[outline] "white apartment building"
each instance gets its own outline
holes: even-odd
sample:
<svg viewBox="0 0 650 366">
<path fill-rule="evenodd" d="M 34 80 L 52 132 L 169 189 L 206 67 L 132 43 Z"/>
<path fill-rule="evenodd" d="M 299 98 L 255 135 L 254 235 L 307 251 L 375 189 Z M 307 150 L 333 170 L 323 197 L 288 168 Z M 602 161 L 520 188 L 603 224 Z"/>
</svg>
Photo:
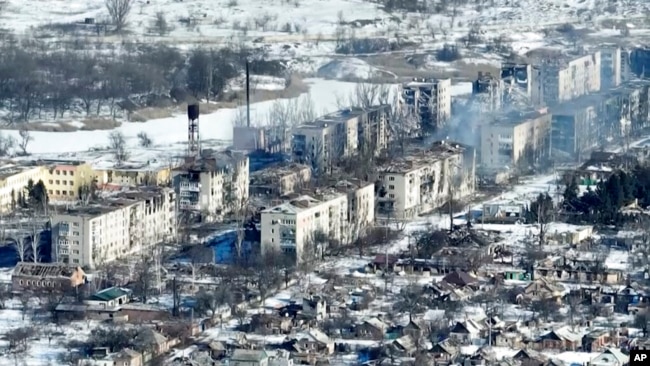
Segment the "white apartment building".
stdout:
<svg viewBox="0 0 650 366">
<path fill-rule="evenodd" d="M 24 195 L 25 188 L 30 180 L 36 183 L 44 178 L 46 174 L 46 170 L 40 166 L 24 166 L 12 164 L 7 164 L 0 167 L 0 213 L 4 213 L 11 212 L 13 203 L 18 199 L 18 195 L 22 193 Z"/>
<path fill-rule="evenodd" d="M 169 188 L 148 187 L 147 189 L 131 192 L 123 192 L 100 203 L 69 208 L 64 212 L 52 215 L 52 257 L 54 261 L 92 268 L 138 252 L 145 248 L 173 238 L 176 234 L 176 199 L 174 191 Z"/>
<path fill-rule="evenodd" d="M 337 160 L 357 155 L 363 152 L 367 152 L 377 155 L 388 146 L 388 139 L 387 120 L 391 105 L 379 105 L 366 108 L 354 108 L 344 109 L 321 117 L 314 121 L 295 127 L 292 132 L 292 153 L 294 161 L 309 165 L 315 173 L 328 172 Z"/>
<path fill-rule="evenodd" d="M 360 237 L 369 226 L 373 225 L 375 216 L 375 184 L 356 180 L 347 180 L 338 182 L 326 189 L 319 189 L 308 195 L 296 195 L 283 204 L 261 211 L 261 245 L 263 254 L 274 251 L 294 255 L 298 262 L 319 254 L 327 243 L 320 242 L 323 236 L 328 241 L 338 241 L 342 243 L 349 243 Z"/>
<path fill-rule="evenodd" d="M 441 141 L 433 144 L 430 148 L 413 152 L 403 157 L 394 159 L 391 163 L 380 168 L 379 179 L 381 183 L 378 212 L 384 215 L 402 219 L 415 217 L 419 214 L 428 212 L 441 206 L 452 198 L 454 200 L 462 199 L 473 193 L 475 189 L 475 152 L 473 148 L 461 145 L 453 142 Z"/>
<path fill-rule="evenodd" d="M 248 157 L 240 153 L 225 151 L 202 157 L 189 161 L 172 171 L 172 181 L 178 195 L 179 203 L 179 210 L 185 210 L 200 213 L 203 218 L 209 221 L 222 218 L 247 202 L 249 195 L 249 161 Z"/>
<path fill-rule="evenodd" d="M 273 252 L 294 255 L 298 264 L 310 258 L 317 258 L 324 249 L 325 243 L 318 242 L 322 234 L 329 240 L 341 240 L 347 224 L 348 206 L 347 196 L 340 193 L 319 199 L 306 195 L 299 196 L 285 203 L 262 211 L 261 216 L 261 240 L 262 256 Z"/>
<path fill-rule="evenodd" d="M 580 56 L 563 56 L 546 61 L 542 66 L 544 101 L 547 105 L 552 105 L 574 99 L 584 95 L 597 92 L 601 90 L 601 52 L 594 52 L 596 53 Z"/>
<path fill-rule="evenodd" d="M 430 131 L 438 129 L 445 125 L 451 117 L 451 79 L 419 79 L 417 78 L 412 81 L 401 85 L 399 93 L 399 103 L 401 107 L 407 115 L 413 115 L 418 117 L 422 129 Z"/>
<path fill-rule="evenodd" d="M 489 170 L 499 170 L 514 169 L 521 164 L 533 164 L 543 158 L 550 155 L 551 123 L 551 116 L 545 107 L 539 110 L 524 113 L 516 112 L 498 116 L 497 118 L 482 125 L 481 130 L 480 160 L 482 168 Z"/>
<path fill-rule="evenodd" d="M 601 48 L 601 90 L 606 90 L 611 89 L 620 85 L 622 81 L 621 68 L 621 48 L 614 46 Z"/>
</svg>

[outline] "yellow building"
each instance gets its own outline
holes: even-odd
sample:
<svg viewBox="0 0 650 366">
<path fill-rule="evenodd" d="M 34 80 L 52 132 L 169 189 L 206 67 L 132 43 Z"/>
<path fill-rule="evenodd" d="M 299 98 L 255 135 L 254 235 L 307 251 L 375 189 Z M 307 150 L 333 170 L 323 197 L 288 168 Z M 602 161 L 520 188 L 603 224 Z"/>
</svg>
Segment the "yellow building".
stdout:
<svg viewBox="0 0 650 366">
<path fill-rule="evenodd" d="M 150 185 L 166 186 L 170 183 L 171 175 L 171 169 L 167 166 L 155 166 L 146 165 L 146 166 L 110 168 L 95 168 L 95 174 L 98 184 L 113 184 L 129 186 Z"/>
<path fill-rule="evenodd" d="M 0 213 L 6 213 L 12 211 L 13 203 L 17 201 L 19 193 L 24 193 L 24 190 L 30 180 L 36 183 L 40 180 L 44 181 L 45 171 L 41 166 L 25 166 L 13 164 L 7 164 L 0 167 Z"/>
<path fill-rule="evenodd" d="M 85 162 L 79 161 L 51 160 L 39 160 L 32 163 L 42 166 L 44 170 L 44 174 L 43 181 L 47 189 L 49 199 L 52 201 L 60 201 L 77 200 L 80 195 L 80 189 L 85 186 L 86 187 L 93 183 L 94 179 L 94 173 L 91 166 Z"/>
</svg>

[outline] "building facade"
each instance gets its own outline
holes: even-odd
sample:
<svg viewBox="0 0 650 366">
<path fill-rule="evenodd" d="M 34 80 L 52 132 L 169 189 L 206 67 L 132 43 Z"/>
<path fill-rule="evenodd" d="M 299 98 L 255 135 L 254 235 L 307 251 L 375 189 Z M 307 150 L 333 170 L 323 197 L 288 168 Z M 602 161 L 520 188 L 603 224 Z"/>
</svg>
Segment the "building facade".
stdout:
<svg viewBox="0 0 650 366">
<path fill-rule="evenodd" d="M 261 246 L 263 256 L 273 252 L 282 253 L 295 257 L 297 263 L 303 262 L 313 258 L 318 258 L 327 244 L 324 240 L 341 240 L 347 224 L 348 207 L 346 194 L 336 194 L 318 199 L 307 195 L 299 196 L 278 206 L 261 211 Z"/>
<path fill-rule="evenodd" d="M 550 106 L 567 101 L 589 94 L 601 91 L 601 52 L 594 53 L 581 56 L 567 56 L 567 55 L 545 60 L 542 65 L 542 76 L 544 96 L 544 102 Z"/>
<path fill-rule="evenodd" d="M 541 72 L 539 68 L 530 64 L 514 63 L 503 63 L 501 66 L 501 80 L 503 84 L 504 100 L 510 102 L 519 100 L 521 95 L 524 97 L 528 105 L 538 106 L 543 104 L 543 86 L 541 82 Z"/>
<path fill-rule="evenodd" d="M 243 154 L 230 151 L 225 151 L 191 160 L 179 167 L 172 170 L 172 181 L 178 196 L 179 204 L 179 210 L 198 213 L 206 220 L 210 221 L 222 218 L 245 204 L 249 196 L 249 158 Z"/>
<path fill-rule="evenodd" d="M 172 238 L 176 236 L 176 197 L 173 189 L 152 187 L 148 189 L 131 192 L 123 192 L 116 196 L 98 203 L 86 206 L 78 206 L 52 216 L 52 257 L 54 261 L 84 267 L 92 268 L 138 252 L 146 248 Z"/>
<path fill-rule="evenodd" d="M 605 90 L 614 88 L 620 85 L 622 81 L 621 70 L 621 63 L 622 59 L 621 54 L 621 48 L 614 46 L 610 46 L 601 48 L 601 90 Z"/>
<path fill-rule="evenodd" d="M 39 160 L 32 163 L 43 166 L 45 175 L 44 173 L 43 181 L 47 189 L 50 201 L 75 201 L 80 198 L 82 189 L 87 189 L 94 183 L 95 179 L 94 172 L 90 164 L 81 161 L 51 160 Z"/>
<path fill-rule="evenodd" d="M 500 110 L 502 106 L 504 87 L 504 81 L 488 73 L 478 72 L 478 78 L 473 82 L 472 95 L 472 102 L 480 112 L 494 112 Z"/>
<path fill-rule="evenodd" d="M 273 166 L 250 173 L 250 178 L 249 191 L 251 196 L 269 196 L 274 197 L 284 196 L 289 194 L 298 192 L 300 189 L 305 188 L 309 185 L 311 178 L 311 168 L 307 165 L 295 163 L 282 166 Z"/>
<path fill-rule="evenodd" d="M 351 243 L 362 235 L 365 229 L 373 225 L 375 217 L 375 184 L 354 180 L 347 180 L 337 182 L 329 187 L 316 190 L 307 195 L 292 195 L 286 203 L 261 211 L 261 239 L 262 253 L 280 252 L 294 256 L 298 262 L 313 258 L 321 253 L 330 242 Z"/>
<path fill-rule="evenodd" d="M 36 183 L 45 177 L 45 170 L 40 166 L 24 166 L 13 164 L 7 164 L 0 167 L 0 213 L 7 213 L 12 211 L 18 199 L 19 194 L 25 195 L 25 189 L 31 179 L 35 183 Z"/>
<path fill-rule="evenodd" d="M 412 116 L 417 116 L 423 134 L 424 133 L 435 131 L 446 125 L 451 117 L 451 79 L 414 79 L 413 81 L 402 84 L 399 91 L 399 104 L 405 115 Z"/>
<path fill-rule="evenodd" d="M 166 166 L 153 166 L 147 163 L 137 165 L 114 167 L 108 168 L 98 167 L 94 169 L 97 184 L 101 185 L 108 184 L 113 184 L 127 186 L 154 185 L 158 185 L 162 186 L 167 185 L 171 182 L 171 169 L 174 167 Z"/>
<path fill-rule="evenodd" d="M 388 146 L 388 139 L 387 120 L 391 105 L 379 105 L 367 108 L 353 108 L 341 110 L 321 117 L 314 121 L 295 127 L 292 132 L 292 152 L 293 160 L 311 167 L 314 175 L 329 172 L 334 164 L 341 159 L 363 154 L 377 155 Z"/>
<path fill-rule="evenodd" d="M 494 120 L 481 126 L 480 162 L 482 168 L 494 170 L 514 169 L 523 164 L 528 165 L 534 164 L 542 159 L 549 157 L 551 147 L 550 142 L 551 116 L 545 108 L 524 113 L 516 112 L 499 116 Z"/>
<path fill-rule="evenodd" d="M 383 215 L 398 218 L 411 218 L 439 207 L 449 201 L 463 199 L 475 191 L 476 154 L 473 148 L 446 141 L 435 143 L 426 150 L 414 151 L 407 155 L 393 160 L 390 164 L 380 167 L 379 180 L 383 186 L 379 187 L 380 194 L 378 198 L 378 212 Z"/>
</svg>

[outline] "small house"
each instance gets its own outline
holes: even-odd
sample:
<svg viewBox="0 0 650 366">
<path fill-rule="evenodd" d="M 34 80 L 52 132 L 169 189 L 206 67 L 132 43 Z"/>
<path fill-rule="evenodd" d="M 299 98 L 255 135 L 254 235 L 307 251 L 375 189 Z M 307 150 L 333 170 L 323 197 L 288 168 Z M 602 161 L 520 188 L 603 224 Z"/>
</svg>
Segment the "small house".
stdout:
<svg viewBox="0 0 650 366">
<path fill-rule="evenodd" d="M 266 351 L 262 350 L 250 350 L 236 349 L 230 357 L 228 365 L 231 366 L 269 366 L 269 356 Z"/>
<path fill-rule="evenodd" d="M 129 302 L 129 298 L 131 293 L 130 291 L 122 288 L 113 287 L 98 292 L 94 294 L 84 301 L 85 304 L 88 305 L 99 307 L 106 309 L 115 308 L 125 304 Z"/>
<path fill-rule="evenodd" d="M 590 365 L 595 366 L 624 366 L 629 364 L 629 356 L 624 354 L 619 350 L 615 348 L 609 348 L 604 351 L 593 359 L 591 360 Z"/>
</svg>

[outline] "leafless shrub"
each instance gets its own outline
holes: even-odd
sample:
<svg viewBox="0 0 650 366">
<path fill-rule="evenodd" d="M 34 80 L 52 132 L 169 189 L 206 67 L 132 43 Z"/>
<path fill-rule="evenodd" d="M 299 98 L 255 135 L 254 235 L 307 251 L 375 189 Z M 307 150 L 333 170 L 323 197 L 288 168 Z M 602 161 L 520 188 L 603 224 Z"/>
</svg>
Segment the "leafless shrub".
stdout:
<svg viewBox="0 0 650 366">
<path fill-rule="evenodd" d="M 147 133 L 143 131 L 141 131 L 137 136 L 139 141 L 139 145 L 142 147 L 147 148 L 152 146 L 153 142 L 153 140 L 149 137 Z"/>
<path fill-rule="evenodd" d="M 109 136 L 109 146 L 113 151 L 114 157 L 117 163 L 120 164 L 126 161 L 129 157 L 129 153 L 126 146 L 126 142 L 123 134 L 118 131 L 113 131 Z"/>
<path fill-rule="evenodd" d="M 165 13 L 161 11 L 156 13 L 155 18 L 152 23 L 152 30 L 159 34 L 161 37 L 167 34 L 174 29 L 169 23 L 166 18 Z"/>
</svg>

